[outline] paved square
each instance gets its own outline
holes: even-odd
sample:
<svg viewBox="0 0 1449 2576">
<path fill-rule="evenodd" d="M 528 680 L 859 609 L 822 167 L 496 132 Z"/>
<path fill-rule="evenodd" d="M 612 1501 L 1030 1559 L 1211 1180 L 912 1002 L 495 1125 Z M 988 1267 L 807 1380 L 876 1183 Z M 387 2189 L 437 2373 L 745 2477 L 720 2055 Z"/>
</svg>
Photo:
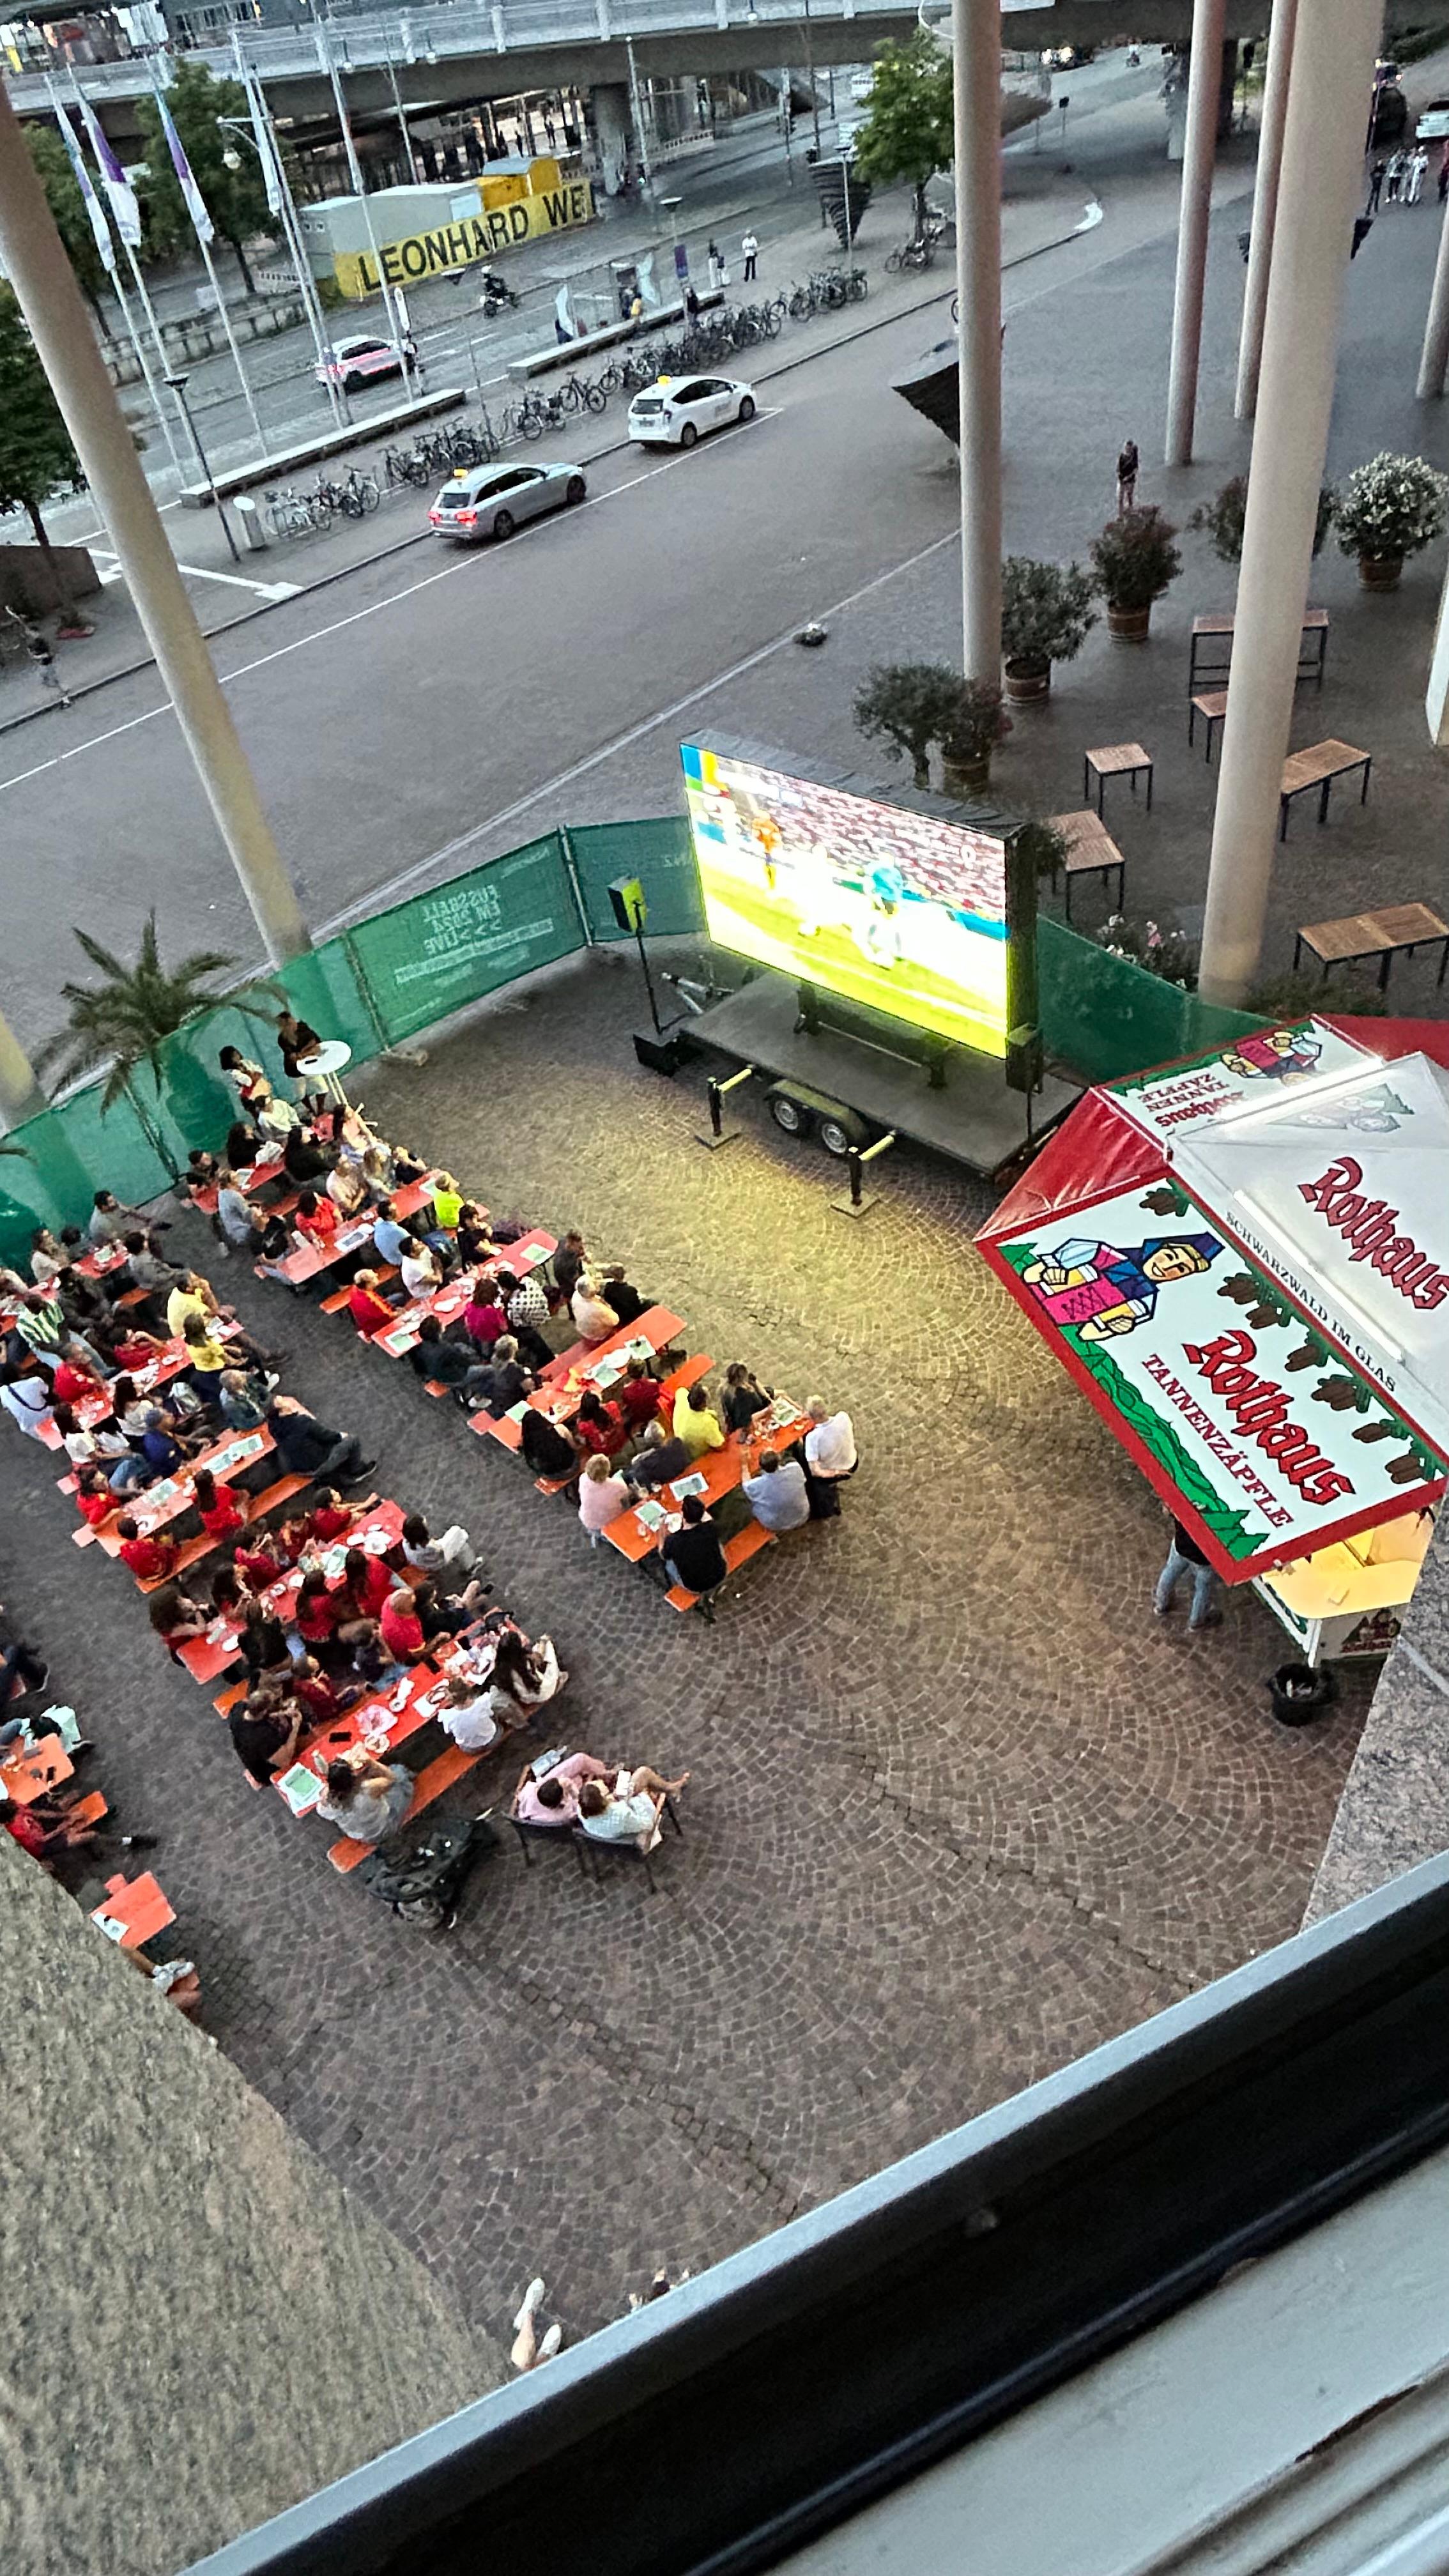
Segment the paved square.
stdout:
<svg viewBox="0 0 1449 2576">
<path fill-rule="evenodd" d="M 637 1068 L 628 1043 L 641 995 L 623 957 L 596 954 L 435 1048 L 426 1071 L 381 1070 L 359 1089 L 384 1130 L 450 1165 L 493 1209 L 583 1231 L 689 1320 L 689 1347 L 751 1362 L 770 1385 L 849 1406 L 863 1457 L 839 1521 L 810 1528 L 756 1560 L 713 1630 L 679 1617 L 610 1551 L 590 1551 L 569 1508 L 336 1320 L 222 1260 L 193 1216 L 175 1234 L 269 1343 L 288 1350 L 283 1382 L 380 1453 L 379 1489 L 475 1532 L 500 1592 L 534 1631 L 548 1627 L 572 1676 L 549 1739 L 694 1773 L 654 1896 L 622 1866 L 595 1889 L 561 1850 L 526 1871 L 511 1838 L 475 1882 L 460 1929 L 443 1944 L 398 1924 L 324 1862 L 325 1829 L 249 1792 L 210 1698 L 163 1658 L 132 1587 L 98 1550 L 76 1551 L 49 1455 L 11 1438 L 0 1507 L 0 1585 L 99 1743 L 99 1772 L 127 1820 L 163 1836 L 153 1863 L 206 1983 L 205 2027 L 327 2160 L 495 2332 L 535 2269 L 572 2334 L 609 2320 L 658 2262 L 698 2268 L 1173 2000 L 1296 1928 L 1362 1719 L 1364 1679 L 1322 1730 L 1275 1731 L 1262 1685 L 1282 1638 L 1256 1601 L 1234 1598 L 1224 1628 L 1197 1640 L 1148 1612 L 1167 1527 L 1147 1488 L 982 1265 L 970 1242 L 991 1194 L 903 1147 L 875 1169 L 882 1204 L 857 1228 L 828 1210 L 835 1170 L 742 1102 L 743 1138 L 716 1157 L 697 1148 L 703 1076 L 668 1083 Z M 473 1776 L 501 1803 L 522 1758 L 515 1749 Z"/>
</svg>

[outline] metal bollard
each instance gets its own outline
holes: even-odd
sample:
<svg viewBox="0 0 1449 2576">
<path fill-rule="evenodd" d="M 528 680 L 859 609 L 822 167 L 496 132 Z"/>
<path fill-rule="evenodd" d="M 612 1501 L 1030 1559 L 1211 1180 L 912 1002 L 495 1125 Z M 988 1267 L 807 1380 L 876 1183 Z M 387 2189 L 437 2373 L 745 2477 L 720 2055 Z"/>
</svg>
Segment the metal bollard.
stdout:
<svg viewBox="0 0 1449 2576">
<path fill-rule="evenodd" d="M 888 1150 L 897 1140 L 897 1131 L 889 1131 L 865 1150 L 850 1145 L 845 1156 L 850 1180 L 849 1198 L 834 1197 L 829 1203 L 835 1211 L 854 1218 L 863 1217 L 877 1202 L 877 1195 L 863 1196 L 863 1180 L 864 1166 Z"/>
<path fill-rule="evenodd" d="M 734 1140 L 741 1131 L 737 1128 L 724 1129 L 723 1120 L 723 1104 L 725 1095 L 754 1076 L 755 1068 L 749 1065 L 722 1081 L 711 1077 L 706 1084 L 711 1133 L 697 1136 L 697 1141 L 712 1151 Z"/>
</svg>

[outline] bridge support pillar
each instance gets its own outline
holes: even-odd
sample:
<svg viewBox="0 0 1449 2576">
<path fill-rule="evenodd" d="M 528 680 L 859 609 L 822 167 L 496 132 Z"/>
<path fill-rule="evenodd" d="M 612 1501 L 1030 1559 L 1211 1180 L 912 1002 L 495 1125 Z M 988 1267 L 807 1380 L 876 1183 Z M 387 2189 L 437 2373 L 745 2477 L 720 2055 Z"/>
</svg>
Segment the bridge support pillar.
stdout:
<svg viewBox="0 0 1449 2576">
<path fill-rule="evenodd" d="M 598 143 L 604 193 L 609 196 L 618 196 L 628 166 L 630 118 L 630 96 L 626 81 L 594 84 L 589 93 L 589 109 Z"/>
</svg>

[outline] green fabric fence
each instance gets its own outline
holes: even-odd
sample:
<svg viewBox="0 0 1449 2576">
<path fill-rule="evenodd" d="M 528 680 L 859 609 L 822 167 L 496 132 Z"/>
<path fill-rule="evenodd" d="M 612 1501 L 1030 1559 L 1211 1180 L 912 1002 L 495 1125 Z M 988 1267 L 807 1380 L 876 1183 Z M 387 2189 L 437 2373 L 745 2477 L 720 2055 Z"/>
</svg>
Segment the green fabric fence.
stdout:
<svg viewBox="0 0 1449 2576">
<path fill-rule="evenodd" d="M 612 879 L 637 875 L 644 885 L 650 937 L 704 937 L 704 923 L 687 822 L 680 816 L 564 827 L 362 922 L 264 980 L 285 990 L 299 1016 L 347 1044 L 360 1065 L 533 970 L 586 947 L 627 937 L 614 920 L 607 889 Z M 178 1032 L 136 1081 L 141 1114 L 124 1095 L 103 1115 L 100 1085 L 90 1085 L 17 1130 L 6 1141 L 25 1153 L 0 1157 L 0 1259 L 26 1269 L 34 1227 L 84 1221 L 95 1188 L 109 1186 L 127 1203 L 142 1204 L 164 1191 L 192 1147 L 220 1148 L 233 1115 L 232 1096 L 216 1062 L 221 1047 L 233 1043 L 284 1081 L 261 996 L 226 1003 Z M 1087 1082 L 1103 1081 L 1218 1045 L 1258 1023 L 1244 1014 L 1218 1009 L 1108 953 L 1051 919 L 1038 924 L 1040 1015 L 1046 1055 Z"/>
</svg>

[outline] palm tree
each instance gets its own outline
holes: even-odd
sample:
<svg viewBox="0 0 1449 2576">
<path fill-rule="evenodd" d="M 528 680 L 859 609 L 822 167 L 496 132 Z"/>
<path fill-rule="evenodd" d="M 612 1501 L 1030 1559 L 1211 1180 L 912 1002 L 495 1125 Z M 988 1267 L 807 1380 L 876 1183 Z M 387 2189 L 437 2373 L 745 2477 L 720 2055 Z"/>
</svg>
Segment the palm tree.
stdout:
<svg viewBox="0 0 1449 2576">
<path fill-rule="evenodd" d="M 142 1098 L 138 1077 L 149 1068 L 158 1111 L 163 1097 L 159 1053 L 164 1041 L 189 1022 L 230 997 L 212 988 L 214 978 L 227 972 L 236 961 L 222 952 L 202 951 L 182 960 L 172 972 L 161 965 L 154 908 L 147 917 L 136 962 L 129 966 L 78 927 L 74 933 L 85 955 L 107 980 L 100 985 L 63 984 L 62 997 L 69 1006 L 69 1026 L 44 1043 L 35 1056 L 36 1073 L 55 1072 L 56 1091 L 104 1070 L 103 1115 L 124 1095 L 157 1157 L 174 1180 L 180 1175 L 153 1111 Z M 277 987 L 257 988 L 278 999 Z"/>
</svg>

